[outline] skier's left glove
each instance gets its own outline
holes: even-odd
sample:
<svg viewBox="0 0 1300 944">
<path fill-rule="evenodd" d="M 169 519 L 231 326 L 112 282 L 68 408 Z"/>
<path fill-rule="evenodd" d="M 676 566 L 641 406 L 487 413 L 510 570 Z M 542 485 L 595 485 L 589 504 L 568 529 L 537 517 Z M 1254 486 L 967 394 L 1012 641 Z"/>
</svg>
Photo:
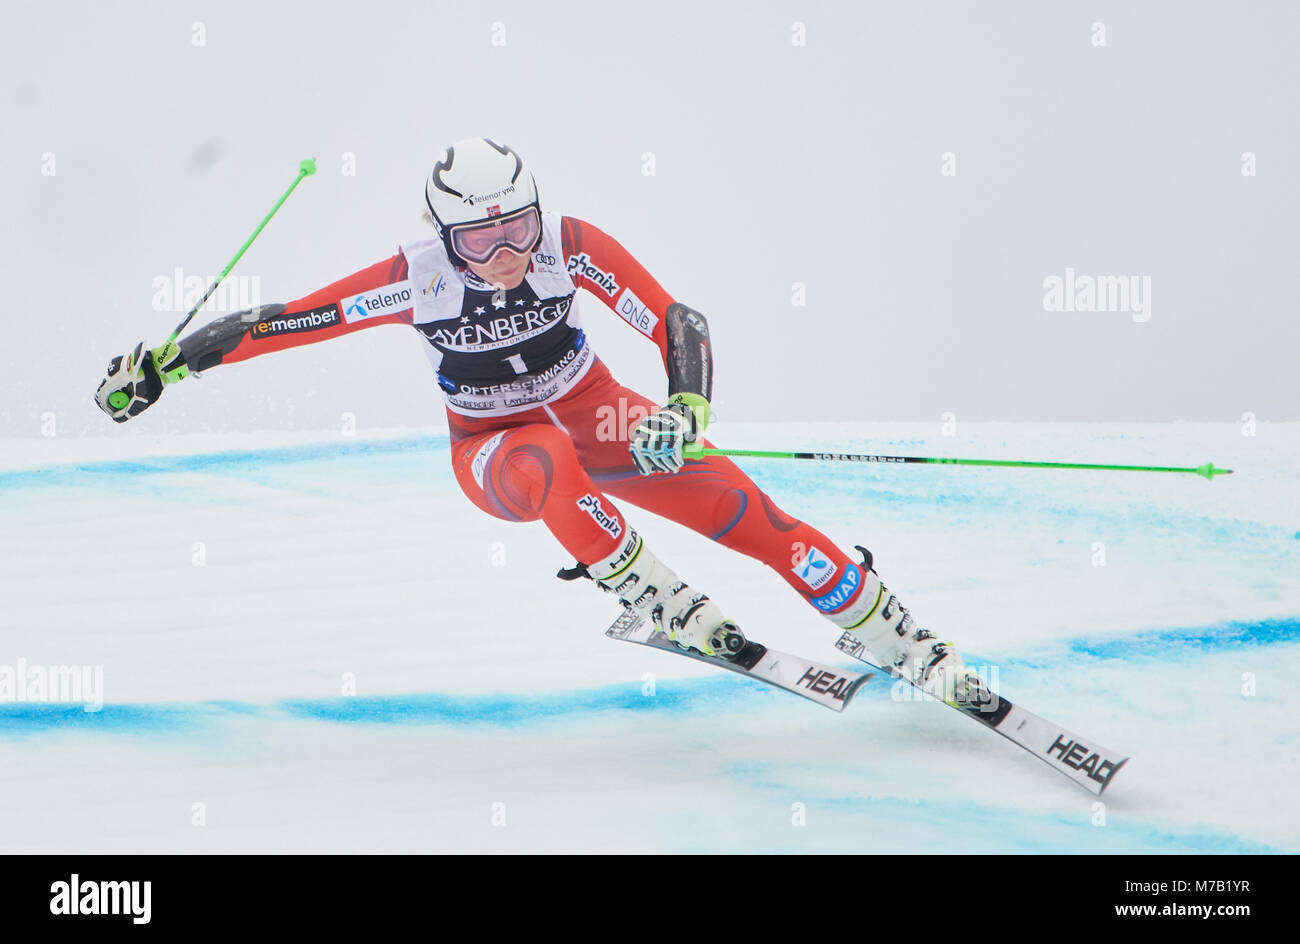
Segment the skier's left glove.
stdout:
<svg viewBox="0 0 1300 944">
<path fill-rule="evenodd" d="M 702 435 L 710 414 L 709 402 L 700 395 L 692 393 L 681 393 L 673 396 L 669 404 L 640 423 L 633 433 L 628 449 L 639 474 L 649 475 L 661 472 L 673 473 L 681 469 L 685 461 L 684 448 Z"/>
<path fill-rule="evenodd" d="M 182 380 L 189 372 L 176 341 L 169 341 L 157 348 L 146 350 L 141 342 L 131 353 L 113 358 L 108 365 L 105 377 L 95 394 L 95 403 L 117 423 L 125 422 L 142 412 L 157 401 L 166 385 Z"/>
</svg>

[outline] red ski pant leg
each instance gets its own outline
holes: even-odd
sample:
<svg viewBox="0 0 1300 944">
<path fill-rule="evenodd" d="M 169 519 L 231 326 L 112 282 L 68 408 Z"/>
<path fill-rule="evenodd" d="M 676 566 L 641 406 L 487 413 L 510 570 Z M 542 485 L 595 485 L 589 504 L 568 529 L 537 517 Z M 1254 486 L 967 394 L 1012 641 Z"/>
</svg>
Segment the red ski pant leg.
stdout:
<svg viewBox="0 0 1300 944">
<path fill-rule="evenodd" d="M 636 471 L 628 452 L 628 437 L 642 417 L 659 409 L 656 403 L 619 384 L 603 370 L 587 385 L 553 407 L 558 419 L 574 440 L 578 457 L 594 484 L 607 494 L 673 520 L 729 548 L 768 564 L 815 609 L 833 617 L 861 610 L 858 598 L 864 582 L 861 568 L 820 530 L 783 512 L 730 458 L 713 456 L 700 461 L 689 461 L 678 473 L 643 476 Z"/>
<path fill-rule="evenodd" d="M 590 563 L 612 555 L 627 525 L 619 511 L 592 482 L 579 463 L 572 440 L 553 424 L 536 422 L 453 439 L 451 453 L 456 479 L 465 493 L 482 511 L 508 521 L 543 521 L 570 554 L 579 562 Z"/>
</svg>

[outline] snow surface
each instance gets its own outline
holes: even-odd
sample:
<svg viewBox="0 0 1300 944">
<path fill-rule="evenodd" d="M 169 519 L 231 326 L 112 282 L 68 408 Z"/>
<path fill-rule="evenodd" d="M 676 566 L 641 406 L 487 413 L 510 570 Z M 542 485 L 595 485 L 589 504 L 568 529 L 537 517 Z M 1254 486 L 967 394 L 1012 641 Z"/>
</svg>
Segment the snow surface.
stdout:
<svg viewBox="0 0 1300 944">
<path fill-rule="evenodd" d="M 952 640 L 1016 702 L 1133 759 L 1097 806 L 1094 798 L 1001 738 L 938 704 L 897 699 L 877 677 L 843 716 L 702 664 L 602 638 L 614 604 L 588 584 L 556 581 L 553 571 L 570 562 L 542 525 L 502 523 L 476 512 L 453 483 L 442 430 L 148 437 L 122 432 L 98 439 L 0 440 L 0 665 L 102 665 L 105 706 L 0 703 L 0 850 L 54 852 L 233 851 L 1300 852 L 1295 685 L 1300 665 L 1300 424 L 1261 424 L 1253 437 L 1234 425 L 964 424 L 955 438 L 937 435 L 933 424 L 719 425 L 714 439 L 733 447 L 843 450 L 1234 467 L 1233 477 L 841 465 L 754 459 L 740 462 L 778 503 L 842 543 L 869 545 L 885 580 L 921 620 Z M 847 666 L 832 644 L 838 633 L 764 567 L 645 512 L 624 508 L 662 556 L 764 643 Z M 349 672 L 358 694 L 341 694 Z M 191 823 L 201 802 L 207 825 Z"/>
</svg>

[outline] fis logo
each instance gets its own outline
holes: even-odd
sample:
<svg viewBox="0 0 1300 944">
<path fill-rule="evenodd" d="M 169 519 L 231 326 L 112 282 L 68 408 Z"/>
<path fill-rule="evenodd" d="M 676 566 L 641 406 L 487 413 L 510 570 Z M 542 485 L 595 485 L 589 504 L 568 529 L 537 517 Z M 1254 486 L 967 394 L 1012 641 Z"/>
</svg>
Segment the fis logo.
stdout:
<svg viewBox="0 0 1300 944">
<path fill-rule="evenodd" d="M 445 286 L 445 280 L 442 272 L 437 272 L 434 277 L 427 287 L 423 289 L 422 294 L 427 297 L 437 297 L 438 295 Z"/>
<path fill-rule="evenodd" d="M 836 575 L 838 568 L 826 556 L 815 547 L 811 547 L 803 559 L 791 570 L 813 590 L 819 589 L 832 579 Z"/>
</svg>

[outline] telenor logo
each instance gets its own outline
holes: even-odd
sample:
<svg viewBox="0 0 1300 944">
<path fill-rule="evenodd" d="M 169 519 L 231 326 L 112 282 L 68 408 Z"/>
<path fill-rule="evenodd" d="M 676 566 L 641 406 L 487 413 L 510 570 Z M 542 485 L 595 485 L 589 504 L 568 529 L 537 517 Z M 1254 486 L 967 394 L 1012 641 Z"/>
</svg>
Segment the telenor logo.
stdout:
<svg viewBox="0 0 1300 944">
<path fill-rule="evenodd" d="M 371 318 L 394 314 L 411 308 L 413 293 L 409 281 L 401 281 L 376 290 L 345 298 L 340 303 L 346 323 L 354 323 Z"/>
<path fill-rule="evenodd" d="M 815 547 L 811 547 L 803 559 L 793 568 L 793 572 L 811 588 L 815 590 L 819 589 L 834 577 L 838 568 L 821 552 Z"/>
</svg>

